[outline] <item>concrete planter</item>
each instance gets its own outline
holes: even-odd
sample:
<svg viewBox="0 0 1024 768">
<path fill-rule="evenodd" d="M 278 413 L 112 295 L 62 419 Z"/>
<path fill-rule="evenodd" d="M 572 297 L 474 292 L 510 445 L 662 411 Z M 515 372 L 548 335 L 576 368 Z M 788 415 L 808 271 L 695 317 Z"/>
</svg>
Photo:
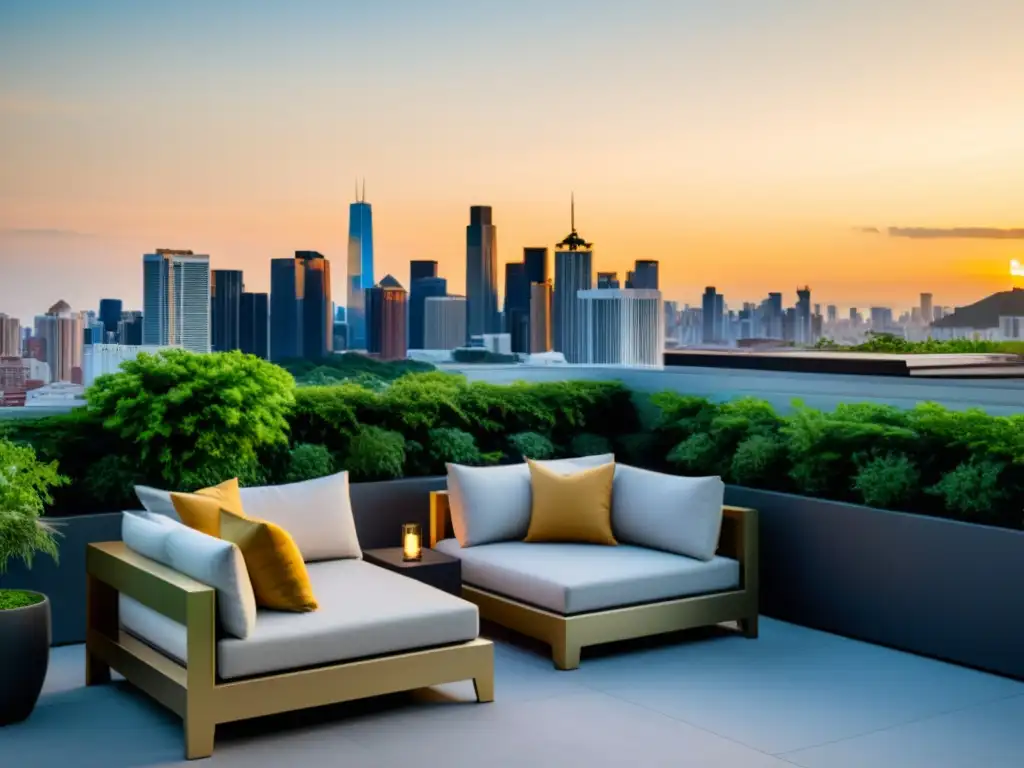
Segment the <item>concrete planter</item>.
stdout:
<svg viewBox="0 0 1024 768">
<path fill-rule="evenodd" d="M 28 606 L 0 611 L 0 647 L 3 657 L 0 667 L 0 727 L 25 720 L 33 711 L 44 682 L 49 662 L 51 617 L 50 604 L 45 595 L 39 595 L 40 601 Z"/>
<path fill-rule="evenodd" d="M 1024 590 L 1017 588 L 1024 583 L 1024 532 L 881 510 L 849 504 L 729 486 L 726 495 L 727 503 L 759 509 L 761 529 L 761 613 L 789 622 L 1024 679 Z"/>
</svg>

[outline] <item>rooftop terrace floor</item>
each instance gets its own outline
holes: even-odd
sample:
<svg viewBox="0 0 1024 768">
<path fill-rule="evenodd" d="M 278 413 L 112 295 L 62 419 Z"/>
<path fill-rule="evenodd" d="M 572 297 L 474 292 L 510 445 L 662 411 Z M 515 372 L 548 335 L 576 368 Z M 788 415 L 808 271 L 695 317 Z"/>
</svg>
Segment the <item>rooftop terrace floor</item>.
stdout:
<svg viewBox="0 0 1024 768">
<path fill-rule="evenodd" d="M 476 705 L 470 683 L 218 727 L 215 755 L 207 761 L 184 762 L 181 721 L 122 681 L 89 690 L 83 686 L 83 646 L 55 648 L 45 690 L 30 720 L 0 730 L 0 766 L 18 768 L 116 768 L 190 765 L 267 767 L 501 766 L 672 766 L 676 768 L 854 768 L 1018 768 L 1024 764 L 1024 683 L 1018 682 L 762 618 L 759 641 L 720 632 L 701 633 L 586 652 L 579 671 L 557 672 L 541 649 L 502 634 L 496 643 L 496 702 Z"/>
</svg>

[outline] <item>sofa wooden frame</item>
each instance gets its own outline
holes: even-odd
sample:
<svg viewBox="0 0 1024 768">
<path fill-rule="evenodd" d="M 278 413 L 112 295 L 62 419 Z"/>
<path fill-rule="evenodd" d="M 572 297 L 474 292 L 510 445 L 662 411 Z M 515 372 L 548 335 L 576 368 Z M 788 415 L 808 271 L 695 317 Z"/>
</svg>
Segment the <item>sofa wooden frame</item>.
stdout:
<svg viewBox="0 0 1024 768">
<path fill-rule="evenodd" d="M 244 679 L 221 681 L 216 676 L 217 649 L 214 589 L 129 550 L 122 542 L 91 544 L 87 552 L 87 602 L 86 685 L 109 683 L 111 668 L 184 719 L 186 759 L 209 757 L 212 753 L 217 724 L 464 680 L 473 679 L 478 702 L 494 701 L 493 645 L 489 640 L 477 639 L 462 643 Z M 123 593 L 187 627 L 187 663 L 182 665 L 118 628 L 118 593 Z"/>
<path fill-rule="evenodd" d="M 751 639 L 758 636 L 758 518 L 756 510 L 725 506 L 718 553 L 740 562 L 740 587 L 732 590 L 579 614 L 563 615 L 464 583 L 461 595 L 478 606 L 481 618 L 551 645 L 554 664 L 560 670 L 578 669 L 582 647 L 735 621 L 742 634 Z M 452 536 L 448 491 L 436 491 L 431 494 L 430 519 L 430 540 L 433 547 L 440 540 Z"/>
</svg>

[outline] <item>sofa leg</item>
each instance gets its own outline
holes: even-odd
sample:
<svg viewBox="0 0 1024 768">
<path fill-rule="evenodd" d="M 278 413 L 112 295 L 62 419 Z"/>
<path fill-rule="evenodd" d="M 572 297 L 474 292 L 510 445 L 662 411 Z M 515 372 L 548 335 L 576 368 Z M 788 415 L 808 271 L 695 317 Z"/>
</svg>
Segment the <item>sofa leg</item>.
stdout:
<svg viewBox="0 0 1024 768">
<path fill-rule="evenodd" d="M 212 756 L 214 748 L 215 726 L 214 722 L 197 718 L 186 718 L 184 725 L 184 732 L 186 745 L 186 759 L 191 760 L 206 758 Z"/>
<path fill-rule="evenodd" d="M 566 643 L 557 644 L 552 647 L 553 659 L 556 668 L 560 670 L 569 670 L 578 669 L 580 662 L 581 648 L 577 645 Z"/>
<path fill-rule="evenodd" d="M 738 621 L 740 631 L 746 638 L 755 639 L 758 637 L 758 615 L 754 614 L 753 616 L 744 618 Z"/>
<path fill-rule="evenodd" d="M 474 677 L 473 682 L 476 696 L 478 703 L 486 703 L 494 701 L 494 676 L 492 671 L 488 674 Z"/>
<path fill-rule="evenodd" d="M 87 687 L 109 683 L 111 679 L 111 672 L 110 667 L 97 656 L 89 651 L 87 647 L 86 652 L 85 681 Z"/>
</svg>

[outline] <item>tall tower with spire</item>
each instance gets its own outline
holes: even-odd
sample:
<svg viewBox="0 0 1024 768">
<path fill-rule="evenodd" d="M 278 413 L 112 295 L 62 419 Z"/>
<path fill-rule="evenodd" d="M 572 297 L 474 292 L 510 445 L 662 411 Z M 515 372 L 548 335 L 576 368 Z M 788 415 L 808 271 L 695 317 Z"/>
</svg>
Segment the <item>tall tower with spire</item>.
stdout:
<svg viewBox="0 0 1024 768">
<path fill-rule="evenodd" d="M 571 232 L 555 246 L 553 303 L 552 312 L 552 326 L 554 350 L 562 353 L 568 363 L 583 363 L 586 355 L 583 322 L 583 302 L 578 296 L 579 292 L 593 288 L 592 243 L 585 241 L 578 233 L 575 226 L 574 192 L 571 196 L 570 215 Z"/>
<path fill-rule="evenodd" d="M 374 286 L 374 255 L 372 213 L 371 205 L 366 201 L 365 178 L 361 184 L 357 178 L 355 188 L 355 201 L 350 204 L 349 217 L 349 231 L 347 261 L 348 272 L 346 286 L 346 314 L 348 326 L 348 349 L 364 351 L 367 347 L 366 322 L 366 291 Z"/>
<path fill-rule="evenodd" d="M 466 228 L 466 281 L 467 333 L 469 337 L 500 332 L 501 324 L 498 308 L 498 280 L 496 227 L 493 223 L 491 206 L 470 206 L 470 222 Z"/>
</svg>

